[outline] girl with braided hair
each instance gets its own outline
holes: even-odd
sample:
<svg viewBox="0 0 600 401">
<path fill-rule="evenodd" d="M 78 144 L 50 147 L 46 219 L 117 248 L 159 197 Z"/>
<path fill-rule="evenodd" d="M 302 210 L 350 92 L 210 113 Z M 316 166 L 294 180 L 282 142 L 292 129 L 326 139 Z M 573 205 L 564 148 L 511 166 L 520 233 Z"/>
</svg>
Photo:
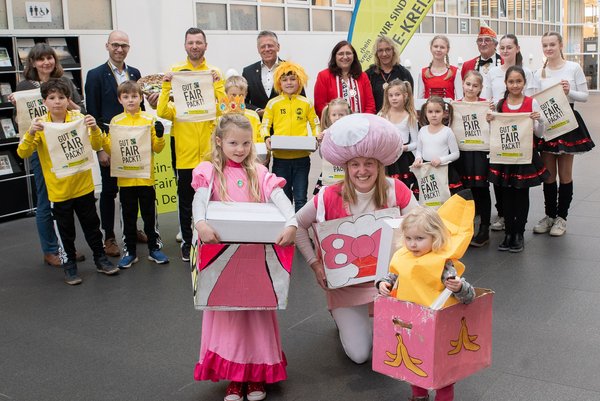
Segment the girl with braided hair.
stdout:
<svg viewBox="0 0 600 401">
<path fill-rule="evenodd" d="M 450 43 L 448 37 L 441 35 L 436 35 L 430 43 L 430 49 L 433 58 L 428 67 L 423 68 L 417 79 L 418 85 L 417 99 L 425 99 L 435 95 L 443 98 L 458 99 L 463 98 L 462 80 L 457 67 L 450 65 L 449 58 Z"/>
</svg>

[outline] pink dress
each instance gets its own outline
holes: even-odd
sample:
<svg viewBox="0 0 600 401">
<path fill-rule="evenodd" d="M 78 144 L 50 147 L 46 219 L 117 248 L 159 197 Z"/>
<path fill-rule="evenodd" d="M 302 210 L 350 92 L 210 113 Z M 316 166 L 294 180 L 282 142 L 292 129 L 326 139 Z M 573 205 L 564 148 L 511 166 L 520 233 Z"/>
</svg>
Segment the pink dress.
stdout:
<svg viewBox="0 0 600 401">
<path fill-rule="evenodd" d="M 194 376 L 195 380 L 228 380 L 240 382 L 258 382 L 273 383 L 287 379 L 285 356 L 282 349 L 276 312 L 272 310 L 252 310 L 248 311 L 203 311 L 201 342 L 199 360 L 195 367 Z M 247 188 L 247 177 L 241 165 L 229 161 L 224 170 L 227 186 L 227 193 L 232 201 L 251 202 Z M 265 167 L 257 164 L 258 177 L 261 184 L 261 196 L 264 201 L 268 200 L 273 189 L 285 186 L 285 180 L 269 173 Z M 202 187 L 208 187 L 213 171 L 211 162 L 203 162 L 193 170 L 192 187 L 196 190 Z M 218 181 L 214 179 L 211 200 L 220 200 L 218 192 Z"/>
</svg>

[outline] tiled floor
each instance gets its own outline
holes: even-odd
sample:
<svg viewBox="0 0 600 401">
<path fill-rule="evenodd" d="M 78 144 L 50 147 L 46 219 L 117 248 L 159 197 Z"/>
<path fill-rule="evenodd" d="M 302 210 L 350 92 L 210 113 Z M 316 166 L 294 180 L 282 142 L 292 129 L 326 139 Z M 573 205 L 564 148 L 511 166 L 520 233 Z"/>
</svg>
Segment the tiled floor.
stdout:
<svg viewBox="0 0 600 401">
<path fill-rule="evenodd" d="M 160 217 L 166 253 L 173 259 L 169 265 L 159 266 L 145 260 L 146 249 L 139 247 L 140 263 L 116 277 L 107 277 L 96 273 L 91 260 L 80 264 L 83 285 L 71 288 L 62 283 L 62 271 L 42 265 L 33 217 L 0 223 L 0 400 L 36 401 L 157 400 L 222 400 L 226 383 L 194 382 L 192 372 L 198 354 L 201 316 L 192 306 L 189 269 L 177 256 L 175 213 Z M 480 249 L 469 250 L 465 258 L 468 279 L 478 286 L 495 289 L 493 366 L 457 384 L 455 400 L 466 401 L 535 401 L 600 400 L 598 365 L 600 358 L 600 309 L 597 302 L 600 297 L 600 228 L 600 159 L 596 150 L 576 158 L 574 176 L 575 192 L 567 233 L 562 239 L 532 234 L 531 227 L 543 214 L 541 187 L 531 190 L 531 203 L 525 251 L 519 254 L 501 253 L 495 250 L 503 235 L 494 232 L 491 245 Z M 279 313 L 282 339 L 288 360 L 289 380 L 269 387 L 268 400 L 380 400 L 399 401 L 409 397 L 409 386 L 373 372 L 368 363 L 358 366 L 348 360 L 341 349 L 334 324 L 327 311 L 323 294 L 314 281 L 313 275 L 298 254 L 295 261 L 288 309 Z M 600 121 L 594 114 L 600 105 L 600 96 L 593 96 L 589 103 L 580 108 L 598 145 L 600 141 L 595 129 Z M 77 247 L 90 257 L 90 252 L 79 237 Z"/>
</svg>

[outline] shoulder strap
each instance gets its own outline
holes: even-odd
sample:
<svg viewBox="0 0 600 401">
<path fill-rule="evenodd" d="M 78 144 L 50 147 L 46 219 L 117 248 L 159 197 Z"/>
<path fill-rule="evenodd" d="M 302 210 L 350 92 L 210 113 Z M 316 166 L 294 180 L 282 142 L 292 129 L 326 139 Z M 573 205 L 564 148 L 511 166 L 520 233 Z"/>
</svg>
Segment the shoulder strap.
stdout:
<svg viewBox="0 0 600 401">
<path fill-rule="evenodd" d="M 317 195 L 317 208 L 316 221 L 319 222 L 324 222 L 325 220 L 325 213 L 324 194 L 327 187 L 328 186 L 322 186 Z"/>
</svg>

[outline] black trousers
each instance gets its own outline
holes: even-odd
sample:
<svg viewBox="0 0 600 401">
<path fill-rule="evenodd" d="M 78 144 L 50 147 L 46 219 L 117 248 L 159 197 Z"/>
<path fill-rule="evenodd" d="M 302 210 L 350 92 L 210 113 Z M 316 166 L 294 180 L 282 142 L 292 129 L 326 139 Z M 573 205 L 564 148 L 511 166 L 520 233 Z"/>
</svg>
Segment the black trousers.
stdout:
<svg viewBox="0 0 600 401">
<path fill-rule="evenodd" d="M 524 233 L 528 215 L 530 203 L 529 200 L 529 188 L 524 188 L 502 187 L 502 202 L 505 221 L 505 233 L 508 235 L 520 234 Z"/>
<path fill-rule="evenodd" d="M 177 169 L 177 174 L 178 186 L 177 190 L 178 196 L 178 204 L 179 220 L 182 237 L 184 243 L 190 245 L 192 240 L 192 204 L 195 191 L 191 186 L 193 169 Z"/>
<path fill-rule="evenodd" d="M 100 165 L 100 169 L 102 180 L 102 190 L 100 196 L 100 202 L 99 202 L 102 227 L 105 234 L 105 239 L 115 238 L 114 228 L 115 210 L 115 206 L 114 201 L 119 190 L 116 177 L 111 177 L 110 172 L 110 166 L 106 167 Z"/>
<path fill-rule="evenodd" d="M 137 223 L 138 209 L 141 213 L 141 216 L 144 223 L 144 231 L 148 238 L 148 249 L 151 251 L 158 249 L 158 225 L 156 215 L 156 194 L 153 186 L 135 186 L 131 187 L 120 187 L 120 198 L 121 206 L 122 228 L 125 246 L 125 253 L 131 255 L 136 255 L 137 231 Z"/>
<path fill-rule="evenodd" d="M 475 204 L 476 212 L 480 217 L 481 225 L 489 226 L 491 217 L 491 199 L 490 192 L 489 187 L 475 187 L 471 188 Z"/>
<path fill-rule="evenodd" d="M 96 210 L 94 193 L 93 191 L 85 195 L 60 202 L 54 202 L 52 205 L 52 211 L 57 224 L 61 242 L 69 263 L 75 263 L 75 256 L 76 252 L 75 243 L 76 233 L 74 217 L 77 215 L 86 240 L 93 253 L 94 261 L 104 255 L 104 250 L 100 228 L 100 221 Z"/>
</svg>

